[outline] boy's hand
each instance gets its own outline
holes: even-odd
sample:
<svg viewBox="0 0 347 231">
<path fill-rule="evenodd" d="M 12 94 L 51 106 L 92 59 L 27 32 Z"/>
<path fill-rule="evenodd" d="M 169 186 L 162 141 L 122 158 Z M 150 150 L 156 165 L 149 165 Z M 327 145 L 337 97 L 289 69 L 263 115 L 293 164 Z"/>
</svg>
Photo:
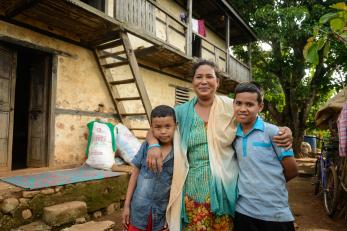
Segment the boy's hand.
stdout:
<svg viewBox="0 0 347 231">
<path fill-rule="evenodd" d="M 158 147 L 154 147 L 150 149 L 149 149 L 147 153 L 147 160 L 146 160 L 148 168 L 154 172 L 161 172 L 162 170 L 162 164 L 163 160 L 162 158 L 161 149 Z M 150 128 L 147 134 L 146 139 L 149 145 L 159 143 L 159 142 L 153 135 L 153 133 Z"/>
<path fill-rule="evenodd" d="M 122 215 L 122 222 L 124 229 L 123 231 L 124 231 L 128 230 L 130 215 L 130 210 L 129 206 L 124 206 L 124 209 Z"/>
<path fill-rule="evenodd" d="M 291 148 L 292 146 L 293 137 L 292 136 L 292 132 L 290 128 L 286 127 L 280 127 L 280 129 L 278 135 L 274 136 L 273 135 L 273 140 L 279 147 L 283 147 L 287 150 Z"/>
</svg>

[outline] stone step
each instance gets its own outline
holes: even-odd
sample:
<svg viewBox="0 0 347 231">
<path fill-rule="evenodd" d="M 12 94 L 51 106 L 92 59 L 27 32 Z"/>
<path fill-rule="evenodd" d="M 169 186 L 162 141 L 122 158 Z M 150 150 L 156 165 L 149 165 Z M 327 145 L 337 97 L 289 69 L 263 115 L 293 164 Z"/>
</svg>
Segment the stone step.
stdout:
<svg viewBox="0 0 347 231">
<path fill-rule="evenodd" d="M 106 231 L 113 230 L 113 228 L 115 224 L 113 221 L 108 221 L 102 221 L 98 222 L 92 221 L 82 224 L 77 224 L 72 226 L 68 228 L 63 229 L 62 231 Z"/>
<path fill-rule="evenodd" d="M 42 218 L 45 223 L 51 226 L 55 227 L 74 222 L 77 218 L 83 217 L 87 215 L 87 206 L 85 202 L 81 201 L 70 201 L 72 202 L 68 202 L 51 206 L 43 208 L 43 216 Z"/>
<path fill-rule="evenodd" d="M 41 221 L 37 221 L 26 225 L 21 226 L 15 229 L 11 229 L 11 231 L 51 231 L 52 229 L 52 227 L 48 226 L 48 225 Z"/>
</svg>

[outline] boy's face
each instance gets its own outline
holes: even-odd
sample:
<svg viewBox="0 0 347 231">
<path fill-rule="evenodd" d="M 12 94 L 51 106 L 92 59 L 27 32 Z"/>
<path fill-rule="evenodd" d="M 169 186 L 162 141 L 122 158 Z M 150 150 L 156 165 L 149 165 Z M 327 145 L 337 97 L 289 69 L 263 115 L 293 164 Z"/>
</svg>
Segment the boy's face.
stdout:
<svg viewBox="0 0 347 231">
<path fill-rule="evenodd" d="M 237 122 L 247 125 L 248 124 L 252 124 L 256 119 L 258 114 L 263 108 L 263 103 L 260 104 L 257 99 L 258 96 L 257 93 L 249 92 L 244 92 L 242 93 L 237 93 L 235 97 L 234 104 L 234 111 L 236 118 Z"/>
<path fill-rule="evenodd" d="M 161 142 L 159 143 L 165 144 L 172 143 L 175 129 L 176 125 L 172 116 L 167 116 L 165 117 L 156 117 L 152 118 L 151 125 L 154 137 L 158 139 Z"/>
</svg>

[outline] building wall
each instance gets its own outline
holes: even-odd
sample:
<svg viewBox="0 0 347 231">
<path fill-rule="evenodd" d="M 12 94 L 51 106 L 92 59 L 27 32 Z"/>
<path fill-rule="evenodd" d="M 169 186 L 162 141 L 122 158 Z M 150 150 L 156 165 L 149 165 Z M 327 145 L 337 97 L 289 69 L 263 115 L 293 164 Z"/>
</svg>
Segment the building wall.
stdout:
<svg viewBox="0 0 347 231">
<path fill-rule="evenodd" d="M 0 35 L 7 36 L 22 42 L 27 42 L 43 48 L 55 49 L 70 55 L 58 55 L 57 61 L 56 92 L 56 107 L 53 164 L 56 167 L 83 163 L 85 160 L 85 152 L 87 143 L 88 131 L 85 124 L 101 116 L 83 115 L 77 113 L 80 111 L 89 112 L 116 113 L 94 56 L 90 50 L 62 41 L 10 24 L 0 21 Z M 151 103 L 153 107 L 163 103 L 174 107 L 175 99 L 175 86 L 191 88 L 191 84 L 187 82 L 161 74 L 156 72 L 141 68 L 140 71 L 144 81 Z M 130 71 L 128 67 L 120 67 L 113 70 L 113 75 L 117 78 L 125 78 L 130 75 Z M 127 94 L 136 92 L 130 87 L 123 87 L 121 90 Z M 111 116 L 103 116 L 111 122 L 116 124 L 116 120 Z M 130 109 L 137 111 L 138 105 L 130 105 Z"/>
</svg>

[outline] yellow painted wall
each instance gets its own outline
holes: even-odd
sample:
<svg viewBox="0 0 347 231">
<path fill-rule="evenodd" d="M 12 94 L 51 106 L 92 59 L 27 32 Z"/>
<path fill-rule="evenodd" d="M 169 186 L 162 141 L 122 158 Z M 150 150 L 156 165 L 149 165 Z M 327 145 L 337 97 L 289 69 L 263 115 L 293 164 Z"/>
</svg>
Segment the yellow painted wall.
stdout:
<svg viewBox="0 0 347 231">
<path fill-rule="evenodd" d="M 42 47 L 54 49 L 71 54 L 68 56 L 58 55 L 56 98 L 56 103 L 55 107 L 59 109 L 94 112 L 100 110 L 99 104 L 105 105 L 102 112 L 109 113 L 116 113 L 102 76 L 98 68 L 95 58 L 90 50 L 39 34 L 35 32 L 10 24 L 4 22 L 0 22 L 0 35 L 7 36 L 17 40 L 31 43 Z M 53 158 L 54 160 L 54 167 L 65 166 L 84 163 L 85 158 L 85 153 L 87 142 L 87 129 L 86 124 L 95 119 L 95 117 L 83 115 L 72 115 L 61 112 L 56 114 L 55 121 L 55 137 Z M 175 102 L 175 86 L 191 88 L 191 84 L 187 82 L 161 74 L 156 72 L 141 68 L 140 71 L 143 77 L 151 103 L 153 107 L 162 104 L 173 106 Z M 120 79 L 129 77 L 131 73 L 129 67 L 125 66 L 113 69 L 113 75 L 116 79 Z M 134 93 L 136 91 L 130 87 L 123 86 L 120 90 L 128 94 Z M 136 111 L 140 106 L 128 104 L 129 108 Z M 116 121 L 110 117 L 110 122 L 115 123 Z"/>
<path fill-rule="evenodd" d="M 107 92 L 106 86 L 99 71 L 94 57 L 91 51 L 53 38 L 48 37 L 32 31 L 0 21 L 0 35 L 7 36 L 20 41 L 23 41 L 47 48 L 55 49 L 70 54 L 70 57 L 58 55 L 56 96 L 56 108 L 71 110 L 77 110 L 93 112 L 99 110 L 99 104 L 104 104 L 104 112 L 113 113 L 115 112 L 112 102 Z M 83 160 L 86 144 L 86 138 L 84 137 L 87 132 L 86 123 L 95 118 L 84 116 L 62 115 L 57 115 L 55 125 L 55 135 L 54 154 L 55 166 L 59 165 L 79 163 Z"/>
<path fill-rule="evenodd" d="M 0 22 L 0 35 L 6 36 L 43 47 L 58 50 L 69 54 L 68 56 L 59 54 L 57 66 L 56 108 L 68 110 L 96 112 L 94 111 L 100 111 L 100 105 L 104 105 L 102 112 L 109 113 L 116 113 L 102 76 L 98 68 L 97 63 L 93 54 L 90 50 L 65 42 L 1 21 Z M 55 167 L 83 163 L 85 159 L 85 152 L 87 141 L 87 129 L 86 124 L 96 117 L 65 114 L 57 114 L 55 118 L 55 137 L 53 158 Z M 140 68 L 141 73 L 153 108 L 160 104 L 165 104 L 173 106 L 175 102 L 175 86 L 179 86 L 192 89 L 190 83 L 156 72 L 146 69 Z M 179 13 L 185 10 L 172 1 L 166 0 L 158 0 L 158 2 L 179 18 Z M 185 37 L 171 30 L 169 39 L 179 50 L 184 51 Z M 113 76 L 118 80 L 130 77 L 131 73 L 127 66 L 116 68 L 112 70 Z M 207 40 L 221 48 L 224 46 L 224 41 L 207 29 Z M 131 42 L 134 49 L 142 46 L 147 47 L 151 45 L 131 35 Z M 127 86 L 123 86 L 119 90 L 125 96 L 132 96 L 136 91 L 135 87 Z M 125 106 L 135 111 L 140 109 L 139 103 L 132 104 L 130 103 Z M 165 41 L 166 37 L 165 32 L 157 26 L 157 32 Z M 172 25 L 178 30 L 181 25 Z M 110 117 L 111 122 L 117 122 Z M 191 97 L 195 94 L 191 91 Z"/>
</svg>

